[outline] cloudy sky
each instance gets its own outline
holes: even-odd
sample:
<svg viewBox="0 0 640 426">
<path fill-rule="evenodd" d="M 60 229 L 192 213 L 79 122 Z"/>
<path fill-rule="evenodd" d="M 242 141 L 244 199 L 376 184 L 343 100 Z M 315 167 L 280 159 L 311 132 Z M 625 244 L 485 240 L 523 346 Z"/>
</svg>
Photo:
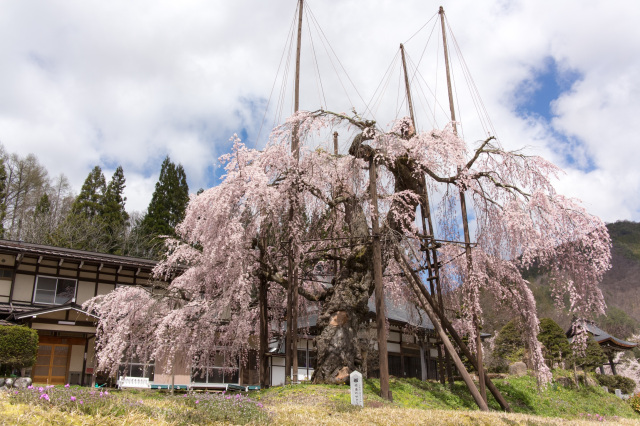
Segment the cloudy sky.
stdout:
<svg viewBox="0 0 640 426">
<path fill-rule="evenodd" d="M 274 121 L 291 113 L 292 66 L 286 67 L 289 43 L 296 5 L 296 0 L 174 1 L 41 1 L 17 0 L 0 2 L 0 141 L 8 152 L 36 154 L 52 176 L 64 172 L 78 191 L 89 170 L 98 163 L 109 177 L 117 165 L 123 165 L 127 182 L 128 210 L 145 210 L 165 156 L 184 165 L 192 192 L 218 183 L 217 157 L 229 150 L 229 138 L 236 132 L 251 146 L 261 146 Z M 493 127 L 505 147 L 527 147 L 529 152 L 547 157 L 567 171 L 557 184 L 564 194 L 581 198 L 589 210 L 607 221 L 622 219 L 640 220 L 640 142 L 640 7 L 633 1 L 552 1 L 534 0 L 512 1 L 340 0 L 308 0 L 303 47 L 301 109 L 314 110 L 322 106 L 338 111 L 351 110 L 371 114 L 383 125 L 399 113 L 406 115 L 399 100 L 398 43 L 405 42 L 411 68 L 418 65 L 415 94 L 420 128 L 446 125 L 445 100 L 433 107 L 431 91 L 443 91 L 442 59 L 436 52 L 440 33 L 433 18 L 441 4 Z M 464 72 L 453 71 L 466 139 L 479 140 L 486 134 L 467 94 Z M 451 60 L 459 65 L 461 59 L 453 51 Z"/>
</svg>

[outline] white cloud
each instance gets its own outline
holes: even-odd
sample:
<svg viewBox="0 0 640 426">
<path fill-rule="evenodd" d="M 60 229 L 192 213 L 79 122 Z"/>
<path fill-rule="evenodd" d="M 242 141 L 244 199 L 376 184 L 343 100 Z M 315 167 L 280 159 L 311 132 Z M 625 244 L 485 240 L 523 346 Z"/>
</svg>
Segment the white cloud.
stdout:
<svg viewBox="0 0 640 426">
<path fill-rule="evenodd" d="M 294 14 L 295 1 L 150 1 L 118 1 L 50 2 L 22 1 L 4 2 L 0 20 L 0 138 L 8 152 L 35 153 L 53 176 L 63 171 L 78 190 L 91 167 L 100 163 L 105 169 L 121 163 L 125 170 L 129 210 L 145 209 L 159 172 L 159 164 L 167 154 L 184 165 L 193 191 L 208 183 L 207 170 L 226 147 L 229 136 L 245 128 L 253 145 L 264 112 L 259 109 L 270 92 Z M 609 221 L 622 218 L 640 220 L 640 206 L 636 196 L 640 180 L 635 168 L 639 152 L 640 75 L 640 10 L 625 2 L 497 0 L 490 2 L 443 2 L 451 26 L 502 142 L 510 148 L 528 145 L 569 170 L 560 184 L 565 193 L 584 198 L 589 209 Z M 370 99 L 399 46 L 437 12 L 437 4 L 421 1 L 309 1 L 310 8 L 365 102 Z M 555 120 L 551 123 L 523 119 L 514 112 L 518 86 L 541 68 L 550 56 L 562 67 L 578 71 L 584 78 L 554 103 Z M 322 105 L 340 111 L 365 109 L 344 74 L 338 81 L 328 60 L 318 34 L 314 32 L 314 45 L 321 70 L 325 99 L 320 96 L 309 39 L 303 43 L 302 109 L 315 109 Z M 460 90 L 461 116 L 468 140 L 482 139 L 484 132 L 474 121 L 475 112 Z M 382 126 L 396 115 L 396 73 L 387 97 L 375 113 Z M 423 31 L 406 45 L 410 57 L 417 62 L 429 32 Z M 568 149 L 576 158 L 590 158 L 595 170 L 580 171 L 565 159 Z M 426 77 L 429 67 L 442 64 L 442 58 L 429 56 L 420 64 Z M 561 145 L 558 132 L 581 142 L 580 147 Z M 436 116 L 439 126 L 446 122 L 446 100 Z M 430 122 L 425 116 L 417 120 L 425 127 Z M 438 89 L 444 89 L 443 75 L 439 76 Z M 349 90 L 350 102 L 342 90 L 343 83 Z M 456 74 L 461 89 L 464 76 Z"/>
</svg>

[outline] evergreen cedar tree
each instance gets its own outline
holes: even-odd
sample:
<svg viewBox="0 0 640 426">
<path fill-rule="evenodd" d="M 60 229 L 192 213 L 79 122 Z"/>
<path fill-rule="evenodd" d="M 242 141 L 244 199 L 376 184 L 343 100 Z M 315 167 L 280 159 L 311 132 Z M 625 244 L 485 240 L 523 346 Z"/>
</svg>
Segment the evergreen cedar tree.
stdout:
<svg viewBox="0 0 640 426">
<path fill-rule="evenodd" d="M 163 236 L 176 237 L 175 227 L 183 220 L 186 208 L 189 201 L 189 191 L 185 172 L 181 164 L 175 165 L 167 155 L 162 164 L 159 178 L 156 184 L 152 199 L 147 209 L 147 213 L 142 222 L 141 226 L 144 233 L 152 237 Z M 156 243 L 153 247 L 153 252 L 156 257 L 164 250 Z"/>
<path fill-rule="evenodd" d="M 10 375 L 14 368 L 30 367 L 35 363 L 38 349 L 38 335 L 36 330 L 21 326 L 0 326 L 0 365 L 2 369 L 7 369 Z"/>
<path fill-rule="evenodd" d="M 129 216 L 125 209 L 126 198 L 123 194 L 126 183 L 122 167 L 118 166 L 108 185 L 100 166 L 95 166 L 85 180 L 80 193 L 73 202 L 70 212 L 51 237 L 52 243 L 56 245 L 78 249 L 120 254 L 121 241 L 124 237 L 125 228 L 128 224 Z M 48 200 L 41 199 L 43 209 Z"/>
<path fill-rule="evenodd" d="M 80 193 L 75 200 L 72 206 L 72 213 L 76 215 L 82 215 L 88 218 L 92 218 L 100 214 L 102 209 L 104 195 L 106 191 L 106 181 L 103 172 L 99 166 L 95 166 L 85 180 L 81 189 Z"/>
<path fill-rule="evenodd" d="M 459 193 L 463 190 L 476 221 L 472 266 L 468 269 L 461 245 L 444 243 L 439 251 L 441 281 L 450 307 L 461 313 L 454 326 L 473 341 L 475 337 L 474 317 L 483 318 L 478 291 L 485 288 L 503 308 L 519 314 L 532 362 L 542 384 L 552 377 L 537 339 L 539 328 L 534 297 L 520 272 L 535 264 L 550 270 L 552 291 L 558 305 L 566 295 L 569 311 L 581 319 L 604 312 L 603 296 L 597 285 L 610 265 L 610 240 L 604 222 L 588 213 L 577 201 L 558 194 L 551 183 L 561 170 L 541 158 L 503 149 L 493 137 L 469 147 L 448 128 L 415 134 L 409 118 L 399 119 L 388 132 L 359 117 L 322 111 L 300 111 L 274 130 L 263 151 L 249 149 L 234 137 L 232 153 L 220 157 L 227 171 L 222 183 L 191 199 L 183 221 L 176 228 L 177 239 L 168 241 L 168 257 L 155 268 L 156 277 L 170 279 L 178 266 L 187 267 L 160 297 L 138 288 L 125 287 L 87 302 L 84 307 L 96 311 L 100 318 L 97 334 L 98 368 L 115 374 L 120 360 L 134 352 L 141 358 L 164 359 L 167 372 L 178 355 L 196 367 L 206 368 L 213 351 L 223 351 L 229 369 L 237 358 L 245 363 L 259 326 L 258 286 L 267 283 L 271 339 L 280 337 L 285 313 L 289 247 L 297 247 L 293 260 L 300 274 L 299 306 L 303 328 L 305 313 L 317 313 L 317 365 L 313 381 L 335 383 L 340 372 L 362 369 L 364 358 L 357 331 L 370 326 L 364 323 L 373 289 L 368 164 L 373 158 L 377 163 L 385 296 L 390 303 L 405 303 L 413 297 L 392 254 L 396 247 L 411 258 L 416 269 L 422 266 L 416 211 L 426 183 L 439 239 L 461 241 L 459 225 Z M 320 148 L 314 149 L 313 140 L 343 125 L 357 132 L 346 155 L 335 156 Z M 292 129 L 297 129 L 302 148 L 299 163 L 290 152 Z M 575 342 L 582 347 L 587 339 L 583 331 Z M 338 273 L 334 273 L 334 261 L 338 260 Z"/>
</svg>

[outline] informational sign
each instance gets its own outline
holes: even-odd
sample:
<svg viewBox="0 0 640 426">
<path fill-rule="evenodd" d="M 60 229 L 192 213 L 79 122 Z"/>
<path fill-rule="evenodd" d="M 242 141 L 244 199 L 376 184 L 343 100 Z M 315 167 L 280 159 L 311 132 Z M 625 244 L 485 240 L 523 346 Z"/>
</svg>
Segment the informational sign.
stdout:
<svg viewBox="0 0 640 426">
<path fill-rule="evenodd" d="M 353 371 L 350 375 L 351 404 L 354 405 L 363 406 L 363 383 L 362 374 L 357 371 Z"/>
</svg>

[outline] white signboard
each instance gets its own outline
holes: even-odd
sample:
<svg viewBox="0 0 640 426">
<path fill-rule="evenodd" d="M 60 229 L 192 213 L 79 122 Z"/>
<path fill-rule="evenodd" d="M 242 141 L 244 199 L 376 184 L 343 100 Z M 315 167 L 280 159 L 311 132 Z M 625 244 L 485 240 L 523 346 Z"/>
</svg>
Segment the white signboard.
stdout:
<svg viewBox="0 0 640 426">
<path fill-rule="evenodd" d="M 354 405 L 363 406 L 363 383 L 362 374 L 357 371 L 353 371 L 350 375 L 351 404 Z"/>
</svg>

